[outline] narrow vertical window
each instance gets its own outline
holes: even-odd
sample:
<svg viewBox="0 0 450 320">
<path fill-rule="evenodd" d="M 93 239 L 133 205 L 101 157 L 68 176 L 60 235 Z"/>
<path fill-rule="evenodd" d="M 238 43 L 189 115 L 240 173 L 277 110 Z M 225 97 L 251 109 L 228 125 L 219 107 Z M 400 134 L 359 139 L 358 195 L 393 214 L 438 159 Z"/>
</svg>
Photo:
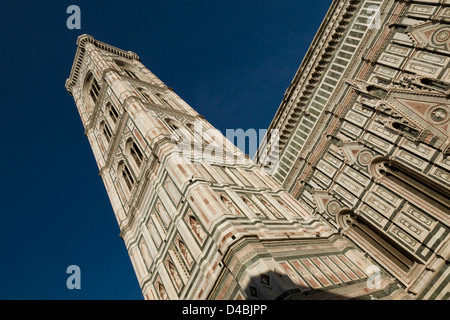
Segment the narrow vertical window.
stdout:
<svg viewBox="0 0 450 320">
<path fill-rule="evenodd" d="M 134 184 L 134 180 L 127 166 L 125 165 L 123 165 L 122 171 L 122 175 L 125 182 L 129 190 L 131 191 Z"/>
<path fill-rule="evenodd" d="M 103 122 L 103 133 L 108 143 L 111 141 L 112 135 L 112 134 L 107 124 L 105 123 L 107 122 Z"/>
<path fill-rule="evenodd" d="M 111 118 L 114 124 L 116 124 L 119 117 L 119 115 L 117 111 L 114 106 L 110 103 L 108 103 L 109 109 L 109 115 Z"/>
<path fill-rule="evenodd" d="M 165 97 L 163 97 L 160 93 L 156 93 L 157 98 L 159 99 L 162 105 L 168 108 L 171 108 L 170 104 L 168 102 Z"/>
<path fill-rule="evenodd" d="M 94 102 L 95 104 L 96 102 L 100 91 L 100 87 L 98 83 L 94 77 L 93 80 L 89 94 Z"/>
<path fill-rule="evenodd" d="M 142 163 L 143 159 L 143 155 L 142 153 L 136 144 L 137 143 L 132 142 L 130 148 L 130 153 L 131 155 L 138 167 L 140 167 Z"/>
<path fill-rule="evenodd" d="M 145 90 L 141 88 L 137 88 L 137 90 L 141 95 L 144 101 L 146 102 L 155 103 L 152 98 L 147 93 L 146 91 L 145 93 Z"/>
<path fill-rule="evenodd" d="M 138 78 L 135 73 L 129 70 L 125 69 L 123 70 L 127 75 L 128 76 L 132 78 L 137 79 L 138 79 Z"/>
</svg>

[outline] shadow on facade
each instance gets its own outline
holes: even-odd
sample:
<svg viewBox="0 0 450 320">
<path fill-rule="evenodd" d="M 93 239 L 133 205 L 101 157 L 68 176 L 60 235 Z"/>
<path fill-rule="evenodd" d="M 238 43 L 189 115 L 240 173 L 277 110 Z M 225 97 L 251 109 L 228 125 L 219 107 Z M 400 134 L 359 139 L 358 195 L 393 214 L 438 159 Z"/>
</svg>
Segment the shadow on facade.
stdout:
<svg viewBox="0 0 450 320">
<path fill-rule="evenodd" d="M 362 279 L 358 281 L 346 282 L 339 285 L 334 285 L 324 288 L 318 289 L 314 289 L 305 286 L 299 285 L 297 279 L 293 279 L 287 274 L 274 274 L 263 274 L 251 278 L 249 285 L 243 289 L 246 295 L 247 300 L 377 300 L 389 297 L 395 297 L 399 292 L 404 292 L 404 288 L 395 282 L 389 283 L 380 289 L 370 290 L 367 289 L 367 279 Z"/>
</svg>

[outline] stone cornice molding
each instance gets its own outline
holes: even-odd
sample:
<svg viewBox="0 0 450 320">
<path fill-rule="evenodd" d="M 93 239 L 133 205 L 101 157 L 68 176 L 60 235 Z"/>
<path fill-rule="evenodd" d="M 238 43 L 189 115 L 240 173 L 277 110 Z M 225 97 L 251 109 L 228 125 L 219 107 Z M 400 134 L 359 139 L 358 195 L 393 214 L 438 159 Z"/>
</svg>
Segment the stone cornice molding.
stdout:
<svg viewBox="0 0 450 320">
<path fill-rule="evenodd" d="M 83 34 L 77 38 L 77 50 L 72 67 L 69 78 L 65 81 L 65 86 L 70 95 L 73 87 L 76 83 L 80 74 L 80 69 L 86 52 L 85 48 L 87 43 L 91 43 L 96 47 L 100 49 L 126 58 L 132 60 L 136 60 L 140 61 L 139 56 L 135 53 L 131 51 L 125 51 L 110 45 L 94 39 L 93 37 L 87 34 Z"/>
<path fill-rule="evenodd" d="M 293 81 L 286 91 L 284 98 L 273 119 L 269 127 L 269 131 L 278 129 L 282 138 L 284 136 L 290 136 L 293 132 L 292 120 L 297 123 L 309 101 L 311 95 L 315 89 L 315 85 L 319 80 L 330 61 L 333 51 L 342 37 L 345 30 L 345 26 L 352 17 L 360 0 L 353 0 L 345 1 L 334 0 L 310 47 L 294 77 Z M 280 154 L 284 146 L 280 145 Z"/>
<path fill-rule="evenodd" d="M 123 72 L 120 74 L 121 78 L 125 79 L 129 81 L 133 84 L 135 84 L 143 86 L 150 87 L 161 92 L 167 91 L 168 90 L 173 91 L 173 89 L 165 85 L 156 85 L 151 83 L 151 82 L 133 78 L 127 75 Z"/>
<path fill-rule="evenodd" d="M 154 111 L 163 112 L 167 114 L 179 117 L 182 117 L 188 120 L 194 121 L 198 120 L 202 121 L 205 118 L 199 115 L 196 116 L 190 115 L 184 112 L 173 109 L 166 108 L 159 105 L 148 102 L 142 102 L 142 103 L 145 107 Z"/>
</svg>

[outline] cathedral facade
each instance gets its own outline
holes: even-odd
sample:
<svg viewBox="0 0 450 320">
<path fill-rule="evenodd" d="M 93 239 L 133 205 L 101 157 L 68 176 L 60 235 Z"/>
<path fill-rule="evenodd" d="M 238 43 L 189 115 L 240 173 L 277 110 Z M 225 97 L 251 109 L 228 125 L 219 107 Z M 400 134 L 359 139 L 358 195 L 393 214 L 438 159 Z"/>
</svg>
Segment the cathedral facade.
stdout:
<svg viewBox="0 0 450 320">
<path fill-rule="evenodd" d="M 142 64 L 135 53 L 119 49 L 86 35 L 78 37 L 76 55 L 66 87 L 74 99 L 137 277 L 145 299 L 450 299 L 449 243 L 450 185 L 450 68 L 450 2 L 445 0 L 398 1 L 394 0 L 334 0 L 315 38 L 272 121 L 266 138 L 252 161 Z"/>
</svg>

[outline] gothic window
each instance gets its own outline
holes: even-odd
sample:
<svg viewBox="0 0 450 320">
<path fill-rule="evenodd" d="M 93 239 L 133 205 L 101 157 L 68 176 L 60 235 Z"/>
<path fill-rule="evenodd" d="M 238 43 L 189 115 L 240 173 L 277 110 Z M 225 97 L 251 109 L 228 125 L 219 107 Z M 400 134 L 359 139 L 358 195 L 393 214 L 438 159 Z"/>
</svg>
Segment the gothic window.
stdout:
<svg viewBox="0 0 450 320">
<path fill-rule="evenodd" d="M 139 169 L 144 159 L 144 158 L 142 153 L 139 148 L 136 144 L 135 142 L 130 142 L 130 147 L 129 151 L 131 156 L 136 164 Z"/>
<path fill-rule="evenodd" d="M 117 124 L 117 121 L 119 117 L 119 115 L 116 109 L 112 104 L 111 102 L 108 102 L 106 106 L 107 111 L 109 116 L 114 124 Z"/>
<path fill-rule="evenodd" d="M 171 107 L 169 103 L 165 97 L 159 93 L 157 93 L 155 94 L 158 99 L 161 103 L 162 105 L 168 108 L 172 108 Z"/>
<path fill-rule="evenodd" d="M 172 131 L 172 140 L 175 141 L 179 142 L 182 140 L 183 136 L 185 137 L 189 136 L 187 133 L 187 129 L 182 126 L 183 125 L 174 119 L 166 118 L 164 120 L 168 126 Z M 190 139 L 186 140 L 189 141 L 189 140 Z"/>
<path fill-rule="evenodd" d="M 131 191 L 133 186 L 135 182 L 133 177 L 127 165 L 122 162 L 121 169 L 121 173 L 123 180 L 125 183 L 128 189 L 128 191 Z"/>
<path fill-rule="evenodd" d="M 94 110 L 100 91 L 100 86 L 95 78 L 91 72 L 89 72 L 85 79 L 83 91 L 83 96 L 85 97 L 87 112 L 90 113 Z"/>
<path fill-rule="evenodd" d="M 164 229 L 168 229 L 166 228 L 169 226 L 171 219 L 168 213 L 160 201 L 156 205 L 156 211 L 164 225 Z"/>
<path fill-rule="evenodd" d="M 180 127 L 180 126 L 177 122 L 172 119 L 168 118 L 166 118 L 165 121 L 170 128 L 174 131 L 178 130 Z"/>
<path fill-rule="evenodd" d="M 135 73 L 129 70 L 125 69 L 123 71 L 125 72 L 127 76 L 132 77 L 130 78 L 138 79 L 138 78 Z"/>
<path fill-rule="evenodd" d="M 131 70 L 134 69 L 134 68 L 132 64 L 122 61 L 118 60 L 114 60 L 117 65 L 128 77 L 139 80 L 139 78 L 134 71 Z"/>
<path fill-rule="evenodd" d="M 137 90 L 144 100 L 146 102 L 155 103 L 155 101 L 153 100 L 148 92 L 146 92 L 146 90 L 142 88 L 137 88 Z"/>
<path fill-rule="evenodd" d="M 97 81 L 93 76 L 92 78 L 92 83 L 90 89 L 89 94 L 91 97 L 94 103 L 95 104 L 99 95 L 100 89 L 100 87 Z"/>
<path fill-rule="evenodd" d="M 193 134 L 195 133 L 195 129 L 193 124 L 191 123 L 186 123 L 186 126 L 191 133 Z"/>
<path fill-rule="evenodd" d="M 102 121 L 100 125 L 100 129 L 106 141 L 106 144 L 109 144 L 112 138 L 112 134 L 110 129 L 108 125 L 105 121 Z"/>
</svg>

